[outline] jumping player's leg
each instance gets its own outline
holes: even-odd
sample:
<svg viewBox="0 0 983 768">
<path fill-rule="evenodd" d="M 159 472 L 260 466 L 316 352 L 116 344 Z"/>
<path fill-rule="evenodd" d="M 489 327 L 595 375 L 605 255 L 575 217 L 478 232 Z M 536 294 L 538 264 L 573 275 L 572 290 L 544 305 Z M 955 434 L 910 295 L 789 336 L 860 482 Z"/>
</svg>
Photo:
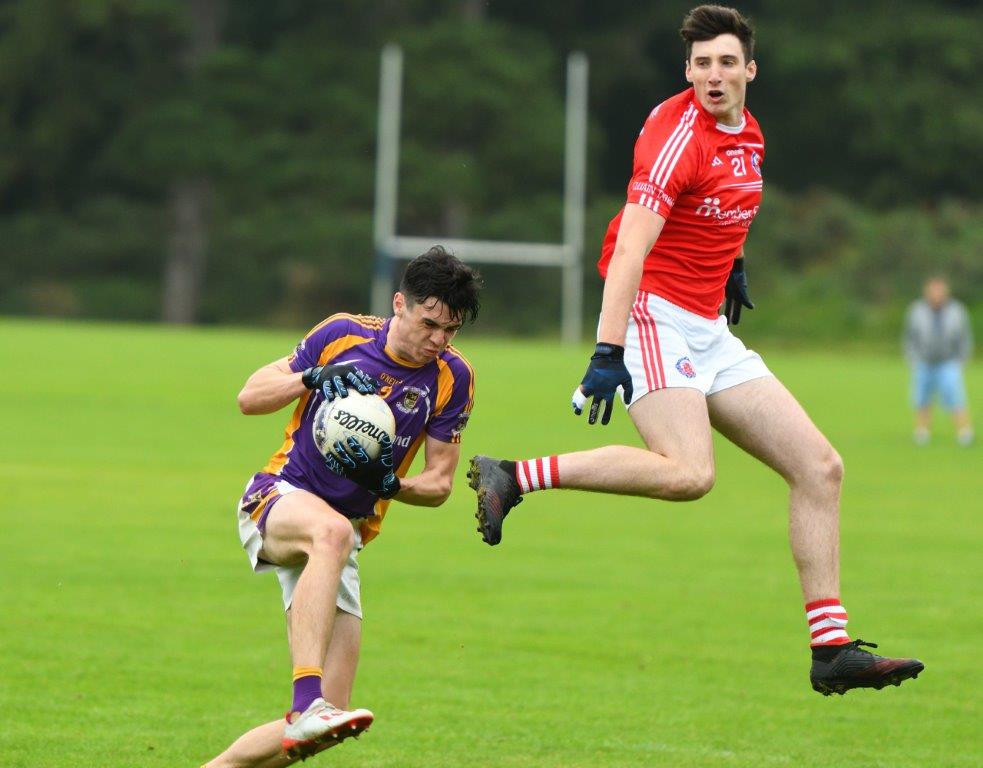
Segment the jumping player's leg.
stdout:
<svg viewBox="0 0 983 768">
<path fill-rule="evenodd" d="M 798 572 L 810 630 L 813 661 L 810 678 L 814 690 L 827 695 L 861 687 L 880 688 L 918 675 L 925 666 L 915 659 L 889 659 L 859 649 L 862 641 L 851 642 L 846 632 L 847 614 L 840 601 L 839 562 L 839 504 L 843 469 L 842 460 L 795 399 L 775 377 L 756 378 L 709 395 L 708 404 L 711 422 L 728 439 L 779 473 L 790 486 L 789 537 Z"/>
<path fill-rule="evenodd" d="M 839 504 L 843 466 L 840 457 L 788 390 L 775 377 L 761 377 L 710 395 L 707 399 L 711 423 L 725 437 L 781 475 L 789 485 L 789 537 L 805 602 L 839 595 Z"/>
<path fill-rule="evenodd" d="M 479 530 L 487 543 L 497 544 L 501 537 L 501 522 L 510 509 L 521 500 L 521 493 L 558 487 L 669 500 L 692 500 L 705 495 L 713 485 L 714 468 L 710 425 L 705 397 L 699 390 L 686 387 L 672 387 L 651 392 L 632 403 L 629 413 L 648 449 L 616 445 L 581 452 L 569 453 L 529 462 L 500 461 L 482 456 L 473 458 L 469 476 L 479 498 L 478 508 Z"/>
<path fill-rule="evenodd" d="M 564 488 L 674 500 L 690 500 L 703 496 L 713 484 L 713 458 L 710 428 L 705 397 L 697 389 L 673 388 L 649 393 L 631 406 L 629 414 L 649 450 L 620 445 L 615 445 L 557 456 L 559 478 Z"/>
<path fill-rule="evenodd" d="M 322 689 L 324 698 L 342 709 L 348 708 L 359 657 L 361 629 L 361 618 L 338 610 L 335 617 L 332 636 L 324 663 L 324 673 Z M 226 751 L 206 764 L 205 768 L 279 768 L 295 763 L 299 758 L 286 756 L 282 748 L 284 722 L 282 718 L 257 727 L 237 739 Z"/>
<path fill-rule="evenodd" d="M 714 379 L 713 366 L 693 365 L 701 350 L 711 346 L 721 334 L 720 324 L 689 312 L 653 294 L 639 290 L 626 329 L 624 361 L 632 380 L 633 399 L 628 411 L 648 450 L 617 445 L 582 452 L 511 462 L 479 456 L 472 459 L 469 476 L 478 496 L 479 531 L 487 544 L 499 543 L 503 518 L 528 492 L 559 487 L 671 500 L 693 500 L 708 492 L 714 479 L 712 440 L 705 395 Z"/>
</svg>

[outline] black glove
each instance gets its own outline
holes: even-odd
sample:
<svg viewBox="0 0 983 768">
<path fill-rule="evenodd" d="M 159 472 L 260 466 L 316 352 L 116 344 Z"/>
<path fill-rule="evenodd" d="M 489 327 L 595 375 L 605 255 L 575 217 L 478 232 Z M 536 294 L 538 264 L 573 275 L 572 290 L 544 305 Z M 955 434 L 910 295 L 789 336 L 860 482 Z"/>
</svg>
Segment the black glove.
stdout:
<svg viewBox="0 0 983 768">
<path fill-rule="evenodd" d="M 320 389 L 325 397 L 330 403 L 336 396 L 344 398 L 349 394 L 347 386 L 355 388 L 360 394 L 374 394 L 378 385 L 373 378 L 353 364 L 338 364 L 307 368 L 302 375 L 302 384 L 309 389 Z"/>
<path fill-rule="evenodd" d="M 624 363 L 624 347 L 605 343 L 598 343 L 592 356 L 585 375 L 580 385 L 573 395 L 572 405 L 576 415 L 580 415 L 584 404 L 587 398 L 593 396 L 588 418 L 589 425 L 596 423 L 600 403 L 604 402 L 605 408 L 601 421 L 602 425 L 608 424 L 610 420 L 614 396 L 618 386 L 623 387 L 623 397 L 626 404 L 630 402 L 633 394 L 633 388 L 631 376 Z"/>
<path fill-rule="evenodd" d="M 728 324 L 735 325 L 739 324 L 742 306 L 751 309 L 755 308 L 748 294 L 747 276 L 744 267 L 744 257 L 735 259 L 725 287 L 725 295 L 726 299 L 724 311 Z"/>
<path fill-rule="evenodd" d="M 337 440 L 333 447 L 333 452 L 329 452 L 325 458 L 328 468 L 333 472 L 350 480 L 383 499 L 390 499 L 398 493 L 401 486 L 399 478 L 395 475 L 393 464 L 393 444 L 387 435 L 383 435 L 381 453 L 376 459 L 370 459 L 357 439 L 351 436 L 347 438 L 347 447 Z"/>
</svg>

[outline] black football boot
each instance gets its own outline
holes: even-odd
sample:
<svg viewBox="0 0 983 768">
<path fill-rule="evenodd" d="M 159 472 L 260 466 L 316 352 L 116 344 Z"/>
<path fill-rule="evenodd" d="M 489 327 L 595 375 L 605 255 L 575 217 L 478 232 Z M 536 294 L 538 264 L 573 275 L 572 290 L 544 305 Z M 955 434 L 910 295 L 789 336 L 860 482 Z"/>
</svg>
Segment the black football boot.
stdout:
<svg viewBox="0 0 983 768">
<path fill-rule="evenodd" d="M 887 685 L 899 686 L 903 680 L 916 677 L 924 670 L 924 664 L 916 659 L 901 659 L 887 658 L 861 649 L 860 646 L 876 648 L 876 644 L 857 640 L 828 649 L 832 657 L 825 660 L 814 655 L 810 676 L 813 689 L 827 696 L 834 693 L 841 695 L 853 688 L 869 688 L 880 689 Z"/>
<path fill-rule="evenodd" d="M 478 531 L 482 536 L 483 541 L 490 545 L 497 545 L 501 540 L 503 522 L 509 511 L 522 501 L 521 490 L 514 476 L 514 470 L 509 471 L 508 467 L 514 463 L 479 455 L 471 459 L 468 474 L 470 487 L 476 491 L 478 502 L 476 516 L 479 523 Z"/>
</svg>

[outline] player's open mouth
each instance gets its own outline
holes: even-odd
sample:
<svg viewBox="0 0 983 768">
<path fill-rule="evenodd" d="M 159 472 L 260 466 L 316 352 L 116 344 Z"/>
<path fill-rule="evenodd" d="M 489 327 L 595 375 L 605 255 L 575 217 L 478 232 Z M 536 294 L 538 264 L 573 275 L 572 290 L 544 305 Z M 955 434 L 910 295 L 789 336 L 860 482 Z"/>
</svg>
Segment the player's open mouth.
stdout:
<svg viewBox="0 0 983 768">
<path fill-rule="evenodd" d="M 720 100 L 723 96 L 723 92 L 718 90 L 708 90 L 708 96 L 715 101 Z"/>
</svg>

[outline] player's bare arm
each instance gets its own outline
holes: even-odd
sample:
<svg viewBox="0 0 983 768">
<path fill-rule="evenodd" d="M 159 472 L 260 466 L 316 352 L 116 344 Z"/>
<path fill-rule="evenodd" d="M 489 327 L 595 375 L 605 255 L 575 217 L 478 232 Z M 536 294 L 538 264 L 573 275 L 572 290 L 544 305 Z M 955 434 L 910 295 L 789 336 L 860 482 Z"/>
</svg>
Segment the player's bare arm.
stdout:
<svg viewBox="0 0 983 768">
<path fill-rule="evenodd" d="M 605 284 L 598 341 L 584 377 L 572 396 L 572 406 L 575 414 L 579 416 L 587 399 L 592 398 L 588 419 L 589 424 L 595 424 L 600 412 L 602 426 L 609 423 L 616 391 L 621 387 L 625 404 L 630 403 L 632 396 L 631 377 L 624 363 L 624 349 L 630 310 L 636 299 L 646 257 L 658 238 L 666 221 L 664 217 L 640 205 L 629 203 L 625 207 Z"/>
<path fill-rule="evenodd" d="M 625 208 L 603 292 L 601 323 L 597 341 L 624 347 L 630 308 L 635 301 L 641 278 L 644 261 L 661 233 L 667 219 L 641 205 L 629 203 Z"/>
<path fill-rule="evenodd" d="M 294 373 L 289 366 L 289 358 L 285 356 L 259 368 L 248 378 L 238 396 L 238 403 L 241 413 L 249 415 L 261 415 L 275 412 L 297 399 L 307 389 L 302 381 L 302 373 Z"/>
<path fill-rule="evenodd" d="M 436 507 L 444 503 L 450 496 L 454 475 L 460 456 L 460 444 L 446 442 L 427 436 L 425 442 L 425 465 L 423 471 L 415 476 L 403 478 L 401 482 L 401 489 L 395 498 L 400 501 L 411 505 Z"/>
<path fill-rule="evenodd" d="M 293 372 L 289 364 L 290 357 L 284 357 L 259 369 L 251 375 L 238 397 L 240 409 L 246 415 L 260 415 L 274 412 L 297 399 L 305 390 L 318 389 L 329 401 L 338 396 L 347 397 L 350 388 L 364 395 L 374 393 L 379 383 L 356 366 L 350 364 L 313 366 L 299 373 Z"/>
</svg>

